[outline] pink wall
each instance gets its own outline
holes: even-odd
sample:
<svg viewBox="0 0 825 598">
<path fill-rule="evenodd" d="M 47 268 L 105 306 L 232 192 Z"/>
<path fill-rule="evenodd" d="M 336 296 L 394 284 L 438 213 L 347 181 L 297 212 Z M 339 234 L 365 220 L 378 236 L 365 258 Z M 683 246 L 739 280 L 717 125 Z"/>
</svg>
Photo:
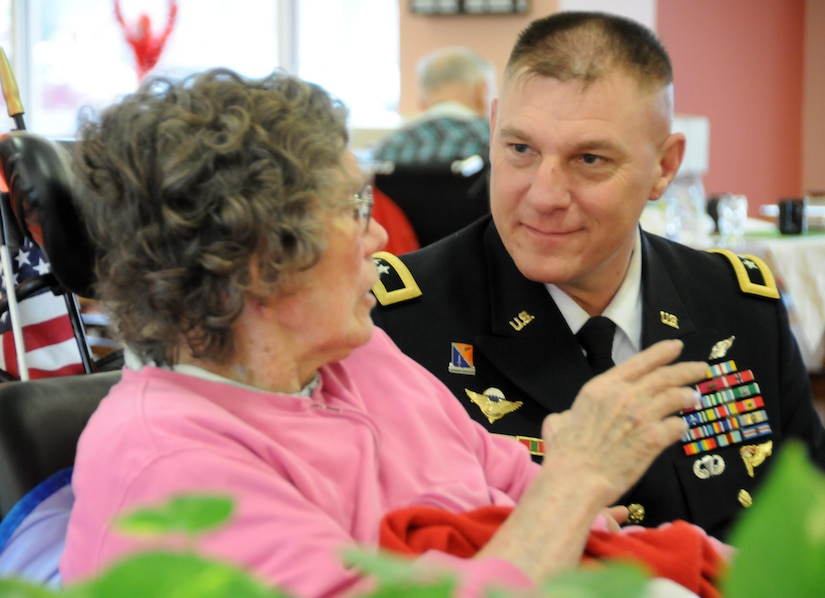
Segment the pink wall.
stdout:
<svg viewBox="0 0 825 598">
<path fill-rule="evenodd" d="M 758 205 L 775 202 L 778 197 L 802 194 L 802 142 L 803 64 L 805 0 L 659 0 L 657 7 L 657 31 L 670 52 L 675 74 L 675 108 L 678 113 L 706 115 L 710 121 L 709 171 L 704 181 L 707 193 L 729 191 L 747 194 L 752 217 L 758 215 Z"/>
<path fill-rule="evenodd" d="M 416 78 L 416 64 L 418 59 L 432 51 L 446 45 L 463 45 L 474 49 L 494 64 L 500 79 L 511 48 L 519 32 L 532 20 L 557 11 L 557 0 L 531 0 L 529 13 L 513 15 L 490 15 L 434 16 L 410 13 L 408 0 L 397 0 L 399 4 L 400 50 L 400 65 L 401 81 L 399 111 L 402 116 L 409 117 L 419 112 Z"/>
<path fill-rule="evenodd" d="M 825 0 L 650 0 L 656 3 L 656 30 L 670 51 L 676 75 L 676 111 L 683 114 L 700 114 L 710 118 L 709 171 L 705 179 L 707 193 L 731 191 L 749 196 L 751 216 L 758 216 L 758 205 L 775 202 L 779 197 L 799 195 L 807 191 L 825 189 L 825 34 Z M 417 113 L 416 59 L 442 45 L 459 44 L 471 46 L 495 63 L 500 76 L 516 34 L 531 20 L 558 10 L 558 0 L 532 0 L 528 15 L 501 16 L 432 17 L 410 14 L 407 0 L 399 1 L 400 26 L 401 96 L 399 111 L 407 117 Z"/>
<path fill-rule="evenodd" d="M 803 188 L 807 191 L 825 195 L 825 37 L 822 33 L 825 26 L 825 3 L 821 0 L 807 0 L 805 16 L 805 66 L 803 122 L 802 140 L 803 144 Z"/>
</svg>

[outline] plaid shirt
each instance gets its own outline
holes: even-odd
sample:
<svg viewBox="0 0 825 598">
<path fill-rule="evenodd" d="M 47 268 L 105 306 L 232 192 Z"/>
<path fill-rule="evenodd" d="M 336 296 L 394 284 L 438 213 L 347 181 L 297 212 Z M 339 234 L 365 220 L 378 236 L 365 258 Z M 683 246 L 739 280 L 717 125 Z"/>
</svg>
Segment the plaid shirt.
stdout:
<svg viewBox="0 0 825 598">
<path fill-rule="evenodd" d="M 373 160 L 378 161 L 387 161 L 399 163 L 446 162 L 479 154 L 486 160 L 488 157 L 490 132 L 487 120 L 469 111 L 457 111 L 451 101 L 449 108 L 438 105 L 406 126 L 391 134 L 377 144 L 373 152 Z"/>
</svg>

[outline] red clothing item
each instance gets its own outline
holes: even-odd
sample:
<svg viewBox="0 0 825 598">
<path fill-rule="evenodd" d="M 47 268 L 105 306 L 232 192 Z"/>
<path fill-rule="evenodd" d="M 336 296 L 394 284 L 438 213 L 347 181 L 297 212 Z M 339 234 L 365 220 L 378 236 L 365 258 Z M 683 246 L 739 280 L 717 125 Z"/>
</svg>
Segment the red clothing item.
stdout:
<svg viewBox="0 0 825 598">
<path fill-rule="evenodd" d="M 398 255 L 418 249 L 420 245 L 413 227 L 402 210 L 393 200 L 380 190 L 374 187 L 373 192 L 374 203 L 372 217 L 388 231 L 388 242 L 383 250 L 393 254 Z"/>
<path fill-rule="evenodd" d="M 655 577 L 668 578 L 704 598 L 721 598 L 720 592 L 714 585 L 725 565 L 725 560 L 709 537 L 699 528 L 685 521 L 677 521 L 654 528 L 630 527 L 619 532 L 591 529 L 582 559 L 582 564 L 592 564 L 601 560 L 627 560 L 642 564 Z M 485 544 L 513 509 L 508 507 L 491 506 L 460 513 L 453 513 L 433 507 L 410 507 L 389 512 L 382 520 L 379 540 L 382 548 L 406 555 L 419 555 L 428 550 L 436 550 L 469 559 Z"/>
</svg>

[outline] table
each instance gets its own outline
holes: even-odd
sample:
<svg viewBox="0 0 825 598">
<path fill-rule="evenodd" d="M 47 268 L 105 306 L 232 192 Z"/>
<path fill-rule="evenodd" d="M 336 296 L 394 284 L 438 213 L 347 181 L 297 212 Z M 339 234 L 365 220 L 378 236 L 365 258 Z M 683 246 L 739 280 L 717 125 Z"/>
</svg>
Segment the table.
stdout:
<svg viewBox="0 0 825 598">
<path fill-rule="evenodd" d="M 757 233 L 747 233 L 741 245 L 730 247 L 738 253 L 749 253 L 763 259 L 773 272 L 786 300 L 792 327 L 804 359 L 809 370 L 821 370 L 825 365 L 825 232 L 814 231 L 801 235 L 781 235 L 774 230 Z"/>
<path fill-rule="evenodd" d="M 812 372 L 822 372 L 825 368 L 825 227 L 816 227 L 801 235 L 781 235 L 774 222 L 758 219 L 749 218 L 746 224 L 744 238 L 740 241 L 726 246 L 737 254 L 751 254 L 762 259 L 772 271 L 783 294 L 789 313 L 792 328 L 808 370 Z M 645 209 L 641 219 L 641 226 L 646 230 L 664 236 L 666 228 L 663 207 L 652 204 Z M 676 240 L 699 249 L 706 249 L 721 246 L 719 237 L 708 234 L 696 235 L 686 235 Z"/>
</svg>

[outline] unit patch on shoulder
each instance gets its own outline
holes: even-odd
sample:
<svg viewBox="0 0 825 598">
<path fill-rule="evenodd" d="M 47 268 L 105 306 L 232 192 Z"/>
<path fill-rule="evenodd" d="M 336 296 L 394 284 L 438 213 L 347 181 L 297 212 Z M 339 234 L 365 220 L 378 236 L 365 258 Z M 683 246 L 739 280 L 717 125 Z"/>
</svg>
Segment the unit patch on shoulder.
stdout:
<svg viewBox="0 0 825 598">
<path fill-rule="evenodd" d="M 372 256 L 378 270 L 379 278 L 372 290 L 379 303 L 383 306 L 391 305 L 421 296 L 422 292 L 405 264 L 396 256 L 388 252 L 381 251 L 376 253 Z"/>
<path fill-rule="evenodd" d="M 741 290 L 745 293 L 779 300 L 780 294 L 774 276 L 764 261 L 755 256 L 746 254 L 738 255 L 727 249 L 710 249 L 709 252 L 722 254 L 728 259 L 734 270 Z"/>
</svg>

